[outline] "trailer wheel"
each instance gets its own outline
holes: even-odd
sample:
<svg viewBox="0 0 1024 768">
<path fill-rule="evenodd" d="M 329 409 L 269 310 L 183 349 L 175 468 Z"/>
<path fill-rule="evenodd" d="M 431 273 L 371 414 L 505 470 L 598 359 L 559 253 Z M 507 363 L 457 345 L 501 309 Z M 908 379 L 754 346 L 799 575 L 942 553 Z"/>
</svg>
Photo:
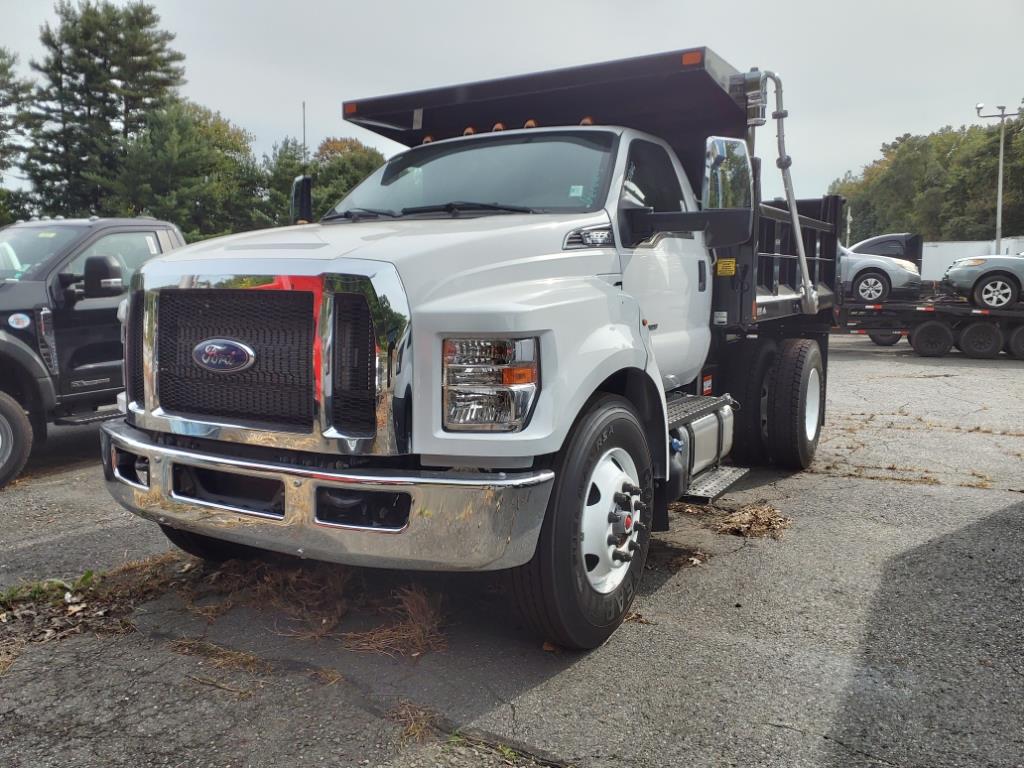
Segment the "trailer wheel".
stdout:
<svg viewBox="0 0 1024 768">
<path fill-rule="evenodd" d="M 928 320 L 915 327 L 910 337 L 910 343 L 918 355 L 925 357 L 941 357 L 948 353 L 954 342 L 952 330 L 946 323 L 938 320 Z"/>
<path fill-rule="evenodd" d="M 882 302 L 888 298 L 891 288 L 889 279 L 885 274 L 879 271 L 869 271 L 858 276 L 852 287 L 853 296 L 858 301 L 866 303 Z"/>
<path fill-rule="evenodd" d="M 652 521 L 653 475 L 650 449 L 640 420 L 630 401 L 615 395 L 600 395 L 578 421 L 555 465 L 555 480 L 537 547 L 531 562 L 511 571 L 511 590 L 523 618 L 538 634 L 567 649 L 591 649 L 600 646 L 624 620 L 635 596 L 644 570 Z"/>
<path fill-rule="evenodd" d="M 967 325 L 961 333 L 958 342 L 959 347 L 968 357 L 983 359 L 996 358 L 1000 353 L 1004 343 L 1004 336 L 998 325 L 985 321 L 976 321 Z"/>
<path fill-rule="evenodd" d="M 167 538 L 177 547 L 185 552 L 198 558 L 213 563 L 218 563 L 236 559 L 242 560 L 251 559 L 257 555 L 258 550 L 233 542 L 217 539 L 203 535 L 170 527 L 161 524 L 160 528 Z"/>
<path fill-rule="evenodd" d="M 781 467 L 798 470 L 806 469 L 813 461 L 820 435 L 825 392 L 823 363 L 819 346 L 815 341 L 807 339 L 788 339 L 783 341 L 777 358 L 775 376 L 769 403 L 769 451 L 774 462 Z"/>
<path fill-rule="evenodd" d="M 766 465 L 769 461 L 767 445 L 768 423 L 768 404 L 777 352 L 777 346 L 774 340 L 769 338 L 745 339 L 737 343 L 736 353 L 732 358 L 728 379 L 729 389 L 740 405 L 734 416 L 734 438 L 731 456 L 736 463 L 748 466 Z"/>
<path fill-rule="evenodd" d="M 33 440 L 33 432 L 31 423 L 20 403 L 7 393 L 0 391 L 0 489 L 17 477 L 23 468 L 31 451 Z"/>
<path fill-rule="evenodd" d="M 885 347 L 893 346 L 899 342 L 901 338 L 901 333 L 869 333 L 869 339 L 877 345 Z"/>
<path fill-rule="evenodd" d="M 1015 358 L 1024 360 L 1024 324 L 1012 330 L 1008 335 L 1005 347 L 1007 353 Z"/>
</svg>

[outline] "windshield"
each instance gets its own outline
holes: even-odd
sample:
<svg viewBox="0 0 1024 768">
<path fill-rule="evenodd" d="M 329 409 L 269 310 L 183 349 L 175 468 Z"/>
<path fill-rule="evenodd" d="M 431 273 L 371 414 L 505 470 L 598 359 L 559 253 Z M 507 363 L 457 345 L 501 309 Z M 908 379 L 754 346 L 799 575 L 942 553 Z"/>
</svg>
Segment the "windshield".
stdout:
<svg viewBox="0 0 1024 768">
<path fill-rule="evenodd" d="M 65 225 L 48 227 L 16 225 L 0 230 L 0 280 L 17 280 L 35 277 L 47 262 L 80 236 L 81 227 Z"/>
<path fill-rule="evenodd" d="M 326 218 L 347 215 L 354 219 L 360 215 L 401 215 L 472 210 L 474 214 L 521 210 L 527 212 L 588 212 L 602 207 L 606 196 L 613 160 L 616 135 L 612 132 L 567 130 L 529 134 L 518 134 L 423 145 L 390 160 L 344 198 Z"/>
</svg>

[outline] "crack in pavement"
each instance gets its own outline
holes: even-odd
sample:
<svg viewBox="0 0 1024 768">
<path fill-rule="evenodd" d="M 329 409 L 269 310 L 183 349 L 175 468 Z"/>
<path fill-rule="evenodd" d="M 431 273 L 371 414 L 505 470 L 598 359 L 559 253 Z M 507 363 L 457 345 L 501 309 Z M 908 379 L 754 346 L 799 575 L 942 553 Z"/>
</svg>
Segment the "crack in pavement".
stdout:
<svg viewBox="0 0 1024 768">
<path fill-rule="evenodd" d="M 756 722 L 756 724 L 773 727 L 785 730 L 789 730 L 807 736 L 812 736 L 817 737 L 834 744 L 844 749 L 851 754 L 863 756 L 895 768 L 901 768 L 902 764 L 889 761 L 872 753 L 858 749 L 828 734 L 813 731 L 809 731 L 787 723 L 765 722 Z"/>
</svg>

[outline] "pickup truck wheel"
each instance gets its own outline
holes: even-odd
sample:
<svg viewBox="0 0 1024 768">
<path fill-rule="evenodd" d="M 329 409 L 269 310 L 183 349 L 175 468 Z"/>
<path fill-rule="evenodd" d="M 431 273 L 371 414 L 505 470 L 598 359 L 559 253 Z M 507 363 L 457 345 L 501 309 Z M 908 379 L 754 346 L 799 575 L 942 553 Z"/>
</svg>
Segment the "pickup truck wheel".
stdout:
<svg viewBox="0 0 1024 768">
<path fill-rule="evenodd" d="M 946 323 L 938 320 L 928 320 L 915 327 L 910 337 L 911 344 L 917 354 L 924 357 L 941 357 L 948 353 L 953 344 L 954 340 L 952 331 Z"/>
<path fill-rule="evenodd" d="M 21 404 L 7 393 L 0 392 L 0 489 L 17 477 L 23 468 L 31 451 L 33 439 L 33 432 L 31 423 Z"/>
<path fill-rule="evenodd" d="M 869 271 L 859 276 L 855 281 L 852 288 L 853 297 L 858 302 L 871 303 L 885 301 L 888 297 L 891 289 L 889 279 L 884 273 L 876 271 Z"/>
<path fill-rule="evenodd" d="M 997 357 L 1001 352 L 1004 342 L 1003 334 L 998 325 L 985 321 L 975 321 L 966 326 L 961 333 L 958 342 L 959 348 L 969 357 L 981 359 L 988 359 Z"/>
<path fill-rule="evenodd" d="M 251 559 L 256 556 L 257 550 L 243 545 L 206 536 L 164 525 L 159 526 L 167 538 L 176 546 L 188 554 L 212 563 L 218 563 L 236 559 L 242 560 Z"/>
<path fill-rule="evenodd" d="M 806 469 L 813 461 L 820 435 L 825 392 L 823 363 L 819 345 L 811 339 L 787 339 L 781 344 L 776 364 L 775 379 L 769 400 L 769 452 L 773 461 L 783 468 L 799 470 Z"/>
<path fill-rule="evenodd" d="M 975 285 L 972 293 L 973 301 L 977 306 L 990 309 L 1001 309 L 1011 306 L 1019 300 L 1019 289 L 1013 280 L 1002 274 L 994 274 L 981 278 Z"/>
<path fill-rule="evenodd" d="M 741 406 L 734 416 L 734 442 L 731 456 L 736 463 L 748 466 L 764 465 L 768 463 L 767 439 L 768 425 L 768 404 L 777 352 L 777 346 L 774 340 L 768 338 L 740 340 L 728 379 L 728 387 Z"/>
<path fill-rule="evenodd" d="M 1024 324 L 1012 330 L 1009 334 L 1005 346 L 1006 352 L 1013 357 L 1024 360 Z"/>
<path fill-rule="evenodd" d="M 868 333 L 870 340 L 877 345 L 885 347 L 893 346 L 899 342 L 901 338 L 901 334 L 897 333 Z"/>
<path fill-rule="evenodd" d="M 638 416 L 630 402 L 616 395 L 601 395 L 578 421 L 554 467 L 556 475 L 537 548 L 531 561 L 511 572 L 511 589 L 523 617 L 539 635 L 565 648 L 581 650 L 599 647 L 623 621 L 636 594 L 644 570 L 652 521 L 653 475 L 650 448 Z"/>
</svg>

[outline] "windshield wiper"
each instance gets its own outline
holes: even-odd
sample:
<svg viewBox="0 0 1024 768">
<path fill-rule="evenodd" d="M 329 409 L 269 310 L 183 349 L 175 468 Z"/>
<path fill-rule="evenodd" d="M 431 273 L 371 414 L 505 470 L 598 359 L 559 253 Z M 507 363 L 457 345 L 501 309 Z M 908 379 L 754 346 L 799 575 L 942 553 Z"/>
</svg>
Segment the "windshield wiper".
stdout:
<svg viewBox="0 0 1024 768">
<path fill-rule="evenodd" d="M 386 216 L 392 218 L 398 217 L 400 214 L 391 210 L 364 208 L 358 207 L 345 210 L 344 212 L 328 214 L 323 217 L 320 221 L 328 221 L 340 219 L 347 219 L 355 221 L 362 218 Z"/>
<path fill-rule="evenodd" d="M 401 212 L 404 215 L 423 213 L 442 212 L 453 214 L 463 211 L 469 211 L 480 210 L 519 213 L 535 213 L 534 209 L 528 207 L 497 203 L 491 203 L 468 201 L 451 201 L 441 204 L 429 205 L 403 208 Z"/>
</svg>

